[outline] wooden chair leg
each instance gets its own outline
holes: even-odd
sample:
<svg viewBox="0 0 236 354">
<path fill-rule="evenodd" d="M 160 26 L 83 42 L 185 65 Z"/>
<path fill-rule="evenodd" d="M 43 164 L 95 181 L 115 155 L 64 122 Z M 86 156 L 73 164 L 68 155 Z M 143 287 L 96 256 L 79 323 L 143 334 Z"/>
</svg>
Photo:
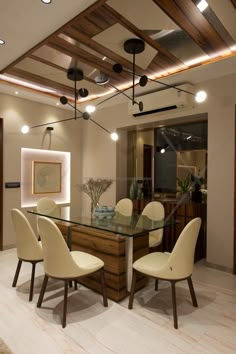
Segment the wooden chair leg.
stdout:
<svg viewBox="0 0 236 354">
<path fill-rule="evenodd" d="M 73 286 L 73 281 L 71 279 L 69 282 L 69 287 L 72 288 Z"/>
<path fill-rule="evenodd" d="M 178 324 L 177 311 L 176 298 L 175 281 L 171 281 L 172 295 L 173 312 L 174 322 L 174 328 L 177 329 L 178 329 Z"/>
<path fill-rule="evenodd" d="M 12 287 L 16 287 L 17 282 L 21 267 L 22 263 L 22 260 L 18 260 L 17 266 L 14 278 L 12 285 Z"/>
<path fill-rule="evenodd" d="M 32 301 L 33 297 L 34 281 L 35 275 L 35 271 L 36 263 L 34 262 L 33 261 L 32 266 L 31 279 L 30 288 L 29 301 Z"/>
<path fill-rule="evenodd" d="M 64 328 L 66 327 L 66 323 L 67 309 L 67 304 L 68 288 L 68 283 L 69 283 L 68 281 L 64 281 L 64 298 L 63 313 L 62 327 Z"/>
<path fill-rule="evenodd" d="M 135 290 L 136 282 L 136 273 L 137 273 L 135 269 L 133 269 L 133 276 L 130 295 L 128 307 L 130 309 L 134 308 L 133 307 L 133 303 Z"/>
<path fill-rule="evenodd" d="M 191 276 L 188 278 L 187 279 L 189 288 L 192 300 L 193 305 L 194 307 L 198 307 L 198 305 L 194 289 Z"/>
<path fill-rule="evenodd" d="M 104 307 L 108 307 L 108 302 L 107 300 L 106 289 L 104 275 L 104 269 L 101 269 L 100 274 L 101 279 L 101 283 L 103 299 L 103 303 Z"/>
<path fill-rule="evenodd" d="M 155 291 L 158 291 L 158 279 L 155 279 Z"/>
<path fill-rule="evenodd" d="M 37 304 L 38 309 L 39 308 L 41 307 L 44 295 L 47 285 L 48 281 L 48 276 L 45 274 L 43 282 L 40 293 Z"/>
</svg>

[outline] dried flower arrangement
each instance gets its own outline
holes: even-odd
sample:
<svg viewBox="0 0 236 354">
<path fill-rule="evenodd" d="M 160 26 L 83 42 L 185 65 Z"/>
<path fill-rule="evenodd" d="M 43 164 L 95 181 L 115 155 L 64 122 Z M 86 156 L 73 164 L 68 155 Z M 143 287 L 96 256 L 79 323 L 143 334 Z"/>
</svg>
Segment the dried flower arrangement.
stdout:
<svg viewBox="0 0 236 354">
<path fill-rule="evenodd" d="M 94 210 L 95 209 L 99 202 L 99 200 L 102 194 L 112 185 L 113 181 L 114 180 L 108 179 L 103 179 L 99 178 L 97 179 L 89 178 L 89 179 L 86 183 L 82 184 L 81 190 L 87 194 L 91 199 L 91 210 L 92 214 Z"/>
</svg>

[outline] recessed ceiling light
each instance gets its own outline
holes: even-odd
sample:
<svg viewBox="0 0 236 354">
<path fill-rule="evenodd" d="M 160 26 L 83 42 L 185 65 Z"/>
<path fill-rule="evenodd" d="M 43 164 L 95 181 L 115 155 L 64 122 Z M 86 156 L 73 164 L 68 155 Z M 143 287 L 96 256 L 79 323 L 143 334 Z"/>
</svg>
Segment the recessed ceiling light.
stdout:
<svg viewBox="0 0 236 354">
<path fill-rule="evenodd" d="M 2 39 L 0 39 L 0 45 L 4 45 L 5 43 L 6 42 Z"/>
<path fill-rule="evenodd" d="M 18 95 L 20 93 L 17 91 L 15 91 L 15 94 Z"/>
<path fill-rule="evenodd" d="M 50 4 L 52 1 L 53 0 L 40 0 L 45 4 Z"/>
<path fill-rule="evenodd" d="M 198 4 L 197 6 L 201 13 L 202 12 L 208 7 L 208 4 L 206 0 L 201 0 Z"/>
</svg>

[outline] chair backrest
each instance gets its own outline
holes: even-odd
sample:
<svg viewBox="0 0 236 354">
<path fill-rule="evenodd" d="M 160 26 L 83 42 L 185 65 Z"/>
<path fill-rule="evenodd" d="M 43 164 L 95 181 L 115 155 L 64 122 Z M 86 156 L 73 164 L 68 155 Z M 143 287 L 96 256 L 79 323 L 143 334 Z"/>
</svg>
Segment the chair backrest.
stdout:
<svg viewBox="0 0 236 354">
<path fill-rule="evenodd" d="M 56 202 L 52 199 L 47 197 L 43 197 L 37 201 L 37 207 L 36 207 L 38 212 L 44 212 L 49 213 L 54 210 L 57 206 Z"/>
<path fill-rule="evenodd" d="M 38 212 L 43 214 L 45 214 L 43 213 L 52 215 L 58 211 L 58 208 L 56 202 L 52 199 L 47 197 L 43 197 L 37 201 L 37 205 L 36 208 Z M 40 236 L 38 224 L 38 215 L 36 221 L 37 232 L 39 236 Z"/>
<path fill-rule="evenodd" d="M 121 214 L 125 216 L 131 216 L 133 212 L 133 203 L 131 199 L 127 198 L 122 198 L 124 199 L 119 200 L 116 205 L 115 207 L 115 211 L 120 213 Z"/>
<path fill-rule="evenodd" d="M 42 248 L 39 243 L 35 234 L 29 222 L 23 213 L 14 207 L 11 211 L 12 218 L 15 230 L 16 236 L 16 243 L 17 253 L 18 257 L 24 260 L 38 260 L 43 259 L 43 255 Z"/>
<path fill-rule="evenodd" d="M 51 219 L 44 217 L 40 216 L 38 219 L 38 223 L 40 235 L 42 243 L 44 256 L 44 266 L 45 272 L 50 276 L 58 278 L 63 278 L 72 277 L 78 273 L 78 268 L 71 255 L 67 245 L 59 229 L 55 223 Z"/>
<path fill-rule="evenodd" d="M 166 266 L 166 270 L 169 274 L 172 279 L 178 279 L 185 278 L 191 275 L 193 271 L 194 259 L 195 248 L 201 225 L 201 218 L 198 217 L 191 220 L 185 227 L 182 231 L 173 249 Z"/>
<path fill-rule="evenodd" d="M 141 214 L 146 216 L 152 220 L 158 221 L 159 220 L 163 220 L 165 216 L 165 210 L 163 204 L 157 201 L 150 201 L 145 207 L 142 212 L 143 213 Z M 149 247 L 154 247 L 158 245 L 162 242 L 163 234 L 163 228 L 158 230 L 152 231 L 149 234 Z"/>
</svg>

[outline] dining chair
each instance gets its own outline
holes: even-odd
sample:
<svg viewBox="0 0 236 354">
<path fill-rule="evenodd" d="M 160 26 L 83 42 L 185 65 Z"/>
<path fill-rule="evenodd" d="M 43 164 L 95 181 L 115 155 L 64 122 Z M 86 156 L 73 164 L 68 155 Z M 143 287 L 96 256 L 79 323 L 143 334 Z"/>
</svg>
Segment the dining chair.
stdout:
<svg viewBox="0 0 236 354">
<path fill-rule="evenodd" d="M 36 208 L 39 213 L 45 213 L 50 214 L 55 211 L 56 208 L 57 210 L 57 206 L 56 202 L 52 199 L 47 197 L 42 197 L 44 198 L 40 198 L 37 202 Z M 38 217 L 37 215 L 36 222 L 36 226 L 38 235 L 40 238 L 38 223 Z"/>
<path fill-rule="evenodd" d="M 177 329 L 178 325 L 175 284 L 180 281 L 187 280 L 192 300 L 193 306 L 197 307 L 198 305 L 191 277 L 193 270 L 195 248 L 201 224 L 201 218 L 194 218 L 187 224 L 181 233 L 171 253 L 157 252 L 150 253 L 135 261 L 133 265 L 133 276 L 131 290 L 128 307 L 129 309 L 133 309 L 133 304 L 136 280 L 136 273 L 139 272 L 148 276 L 155 278 L 155 290 L 158 290 L 158 280 L 165 280 L 171 282 L 173 311 L 174 324 L 174 328 Z"/>
<path fill-rule="evenodd" d="M 30 286 L 29 301 L 32 301 L 33 297 L 33 293 L 35 272 L 35 268 L 37 263 L 43 261 L 43 254 L 41 242 L 38 241 L 36 236 L 29 222 L 23 213 L 15 208 L 11 210 L 11 214 L 15 230 L 16 236 L 16 248 L 17 252 L 18 262 L 13 282 L 11 287 L 16 287 L 17 282 L 19 275 L 21 267 L 23 261 L 32 263 L 31 281 Z"/>
<path fill-rule="evenodd" d="M 117 212 L 125 216 L 131 216 L 133 212 L 133 203 L 131 199 L 127 198 L 122 198 L 124 199 L 119 200 L 116 205 L 115 208 L 115 212 Z"/>
<path fill-rule="evenodd" d="M 99 258 L 84 252 L 78 251 L 70 251 L 58 227 L 51 219 L 40 216 L 38 221 L 44 254 L 44 262 L 43 260 L 45 274 L 37 305 L 37 307 L 41 307 L 48 280 L 49 277 L 61 280 L 64 282 L 64 302 L 63 309 L 62 328 L 66 327 L 67 306 L 68 288 L 69 282 L 79 280 L 82 276 L 87 276 L 93 273 L 100 272 L 101 287 L 103 298 L 103 304 L 106 308 L 108 305 L 106 294 L 104 275 L 104 262 Z"/>
<path fill-rule="evenodd" d="M 157 201 L 152 201 L 147 204 L 143 210 L 141 215 L 147 216 L 150 219 L 156 221 L 160 220 L 164 220 L 165 216 L 165 210 L 163 204 Z M 149 248 L 153 248 L 158 246 L 162 243 L 163 235 L 163 228 L 149 232 Z"/>
</svg>

